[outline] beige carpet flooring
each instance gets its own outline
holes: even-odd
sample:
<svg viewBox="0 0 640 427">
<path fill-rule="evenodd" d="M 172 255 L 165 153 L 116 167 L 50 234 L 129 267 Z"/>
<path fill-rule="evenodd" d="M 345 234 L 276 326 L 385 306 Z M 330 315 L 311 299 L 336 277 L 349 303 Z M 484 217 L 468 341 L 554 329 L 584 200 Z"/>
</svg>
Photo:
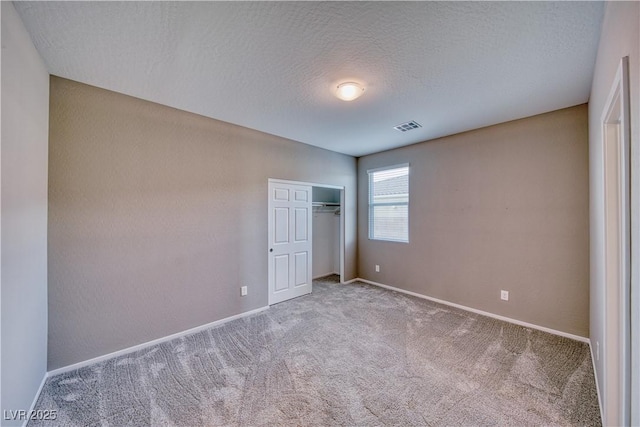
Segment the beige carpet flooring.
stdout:
<svg viewBox="0 0 640 427">
<path fill-rule="evenodd" d="M 30 422 L 29 426 L 276 426 L 340 426 L 563 425 L 601 425 L 588 345 L 361 283 L 341 285 L 332 277 L 314 282 L 313 294 L 275 305 L 268 310 L 205 331 L 48 379 L 35 409 L 59 411 L 56 422 Z"/>
</svg>

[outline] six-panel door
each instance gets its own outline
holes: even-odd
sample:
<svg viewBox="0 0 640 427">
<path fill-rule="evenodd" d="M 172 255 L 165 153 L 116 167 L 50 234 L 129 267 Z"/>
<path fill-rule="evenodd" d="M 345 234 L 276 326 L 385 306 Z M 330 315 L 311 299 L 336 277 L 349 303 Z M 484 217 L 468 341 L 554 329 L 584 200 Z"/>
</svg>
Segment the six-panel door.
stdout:
<svg viewBox="0 0 640 427">
<path fill-rule="evenodd" d="M 312 238 L 311 234 L 312 224 L 311 199 L 312 195 L 310 186 L 288 184 L 275 182 L 269 182 L 269 224 L 268 228 L 269 242 L 269 305 L 310 293 L 312 289 L 312 271 L 311 258 Z"/>
</svg>

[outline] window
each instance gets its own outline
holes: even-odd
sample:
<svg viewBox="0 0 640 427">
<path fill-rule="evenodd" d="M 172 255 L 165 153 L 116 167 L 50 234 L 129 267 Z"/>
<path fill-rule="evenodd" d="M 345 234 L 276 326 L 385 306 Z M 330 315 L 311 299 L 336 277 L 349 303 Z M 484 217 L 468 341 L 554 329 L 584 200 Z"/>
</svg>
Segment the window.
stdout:
<svg viewBox="0 0 640 427">
<path fill-rule="evenodd" d="M 403 242 L 408 242 L 408 215 L 409 193 L 409 164 L 404 164 L 387 168 L 368 170 L 369 186 L 369 239 Z"/>
</svg>

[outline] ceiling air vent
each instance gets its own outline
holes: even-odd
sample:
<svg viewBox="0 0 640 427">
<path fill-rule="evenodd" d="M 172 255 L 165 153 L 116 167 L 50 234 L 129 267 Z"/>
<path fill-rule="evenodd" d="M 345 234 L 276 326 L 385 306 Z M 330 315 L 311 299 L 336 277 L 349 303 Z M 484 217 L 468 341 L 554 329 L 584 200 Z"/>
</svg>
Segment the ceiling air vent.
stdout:
<svg viewBox="0 0 640 427">
<path fill-rule="evenodd" d="M 415 121 L 410 121 L 405 123 L 404 123 L 394 126 L 394 129 L 403 132 L 409 131 L 415 129 L 423 127 L 418 123 Z"/>
</svg>

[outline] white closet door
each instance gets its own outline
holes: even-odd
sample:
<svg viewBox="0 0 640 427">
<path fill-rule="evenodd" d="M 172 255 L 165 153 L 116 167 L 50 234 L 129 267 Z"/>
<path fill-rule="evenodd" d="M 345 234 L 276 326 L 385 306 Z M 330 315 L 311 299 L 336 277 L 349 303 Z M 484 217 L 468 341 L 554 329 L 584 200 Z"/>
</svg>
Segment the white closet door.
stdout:
<svg viewBox="0 0 640 427">
<path fill-rule="evenodd" d="M 310 293 L 312 289 L 312 195 L 310 186 L 288 184 L 270 181 L 269 186 L 268 238 L 269 242 L 269 305 L 273 304 Z"/>
</svg>

